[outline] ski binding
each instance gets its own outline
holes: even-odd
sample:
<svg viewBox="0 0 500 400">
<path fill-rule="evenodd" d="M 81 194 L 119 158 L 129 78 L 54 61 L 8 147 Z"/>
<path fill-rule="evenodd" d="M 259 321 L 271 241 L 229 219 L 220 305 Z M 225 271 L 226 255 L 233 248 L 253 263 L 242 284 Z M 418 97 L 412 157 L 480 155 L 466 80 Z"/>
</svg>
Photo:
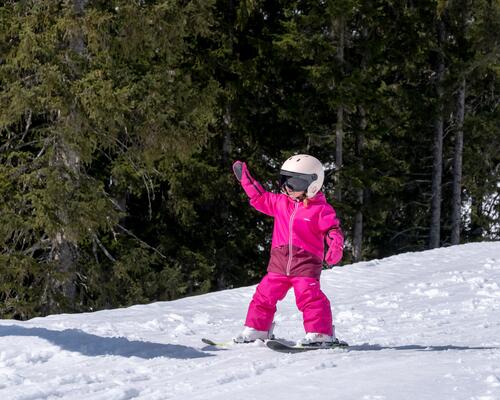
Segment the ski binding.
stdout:
<svg viewBox="0 0 500 400">
<path fill-rule="evenodd" d="M 295 343 L 291 343 L 286 341 L 277 339 L 269 340 L 265 342 L 267 347 L 275 351 L 285 353 L 297 353 L 310 351 L 317 350 L 332 349 L 339 348 L 346 348 L 349 346 L 347 342 L 338 340 L 330 344 L 306 345 L 300 345 Z"/>
</svg>

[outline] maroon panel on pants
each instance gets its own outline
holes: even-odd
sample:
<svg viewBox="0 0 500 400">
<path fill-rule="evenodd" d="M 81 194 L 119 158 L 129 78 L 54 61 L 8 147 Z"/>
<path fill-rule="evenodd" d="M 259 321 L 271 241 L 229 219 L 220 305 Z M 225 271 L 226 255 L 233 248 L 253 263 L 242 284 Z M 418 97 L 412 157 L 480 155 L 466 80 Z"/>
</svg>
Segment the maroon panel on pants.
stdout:
<svg viewBox="0 0 500 400">
<path fill-rule="evenodd" d="M 303 249 L 298 247 L 292 246 L 292 256 L 290 261 L 290 249 L 288 245 L 277 247 L 271 249 L 271 255 L 267 270 L 269 272 L 292 276 L 301 276 L 319 278 L 322 270 L 322 260 L 314 254 L 310 253 Z"/>
</svg>

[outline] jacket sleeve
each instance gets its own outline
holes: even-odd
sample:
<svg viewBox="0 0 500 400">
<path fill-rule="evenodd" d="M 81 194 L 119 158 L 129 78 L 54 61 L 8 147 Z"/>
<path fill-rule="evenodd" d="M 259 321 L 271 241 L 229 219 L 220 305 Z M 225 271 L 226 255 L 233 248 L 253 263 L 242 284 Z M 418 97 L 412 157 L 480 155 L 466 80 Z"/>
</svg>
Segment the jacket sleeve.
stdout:
<svg viewBox="0 0 500 400">
<path fill-rule="evenodd" d="M 246 163 L 237 160 L 233 165 L 233 170 L 236 176 L 250 200 L 250 204 L 257 210 L 269 216 L 274 216 L 276 203 L 277 201 L 278 195 L 267 191 L 264 188 L 259 182 L 252 177 L 248 170 Z"/>
<path fill-rule="evenodd" d="M 321 231 L 325 234 L 325 238 L 327 245 L 327 249 L 325 257 L 325 262 L 329 265 L 336 265 L 343 257 L 344 237 L 340 226 L 340 222 L 336 215 L 335 210 L 330 206 L 326 206 L 320 217 L 319 226 Z"/>
</svg>

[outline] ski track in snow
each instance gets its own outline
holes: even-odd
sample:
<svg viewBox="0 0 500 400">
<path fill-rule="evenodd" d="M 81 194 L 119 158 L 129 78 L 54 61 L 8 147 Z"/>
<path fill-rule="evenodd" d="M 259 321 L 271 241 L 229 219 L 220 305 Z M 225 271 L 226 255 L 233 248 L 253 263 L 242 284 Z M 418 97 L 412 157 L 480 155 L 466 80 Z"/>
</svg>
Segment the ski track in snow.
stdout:
<svg viewBox="0 0 500 400">
<path fill-rule="evenodd" d="M 154 400 L 173 399 L 301 399 L 305 398 L 354 400 L 419 399 L 447 399 L 500 400 L 500 241 L 464 245 L 417 253 L 408 253 L 384 259 L 350 265 L 322 273 L 322 288 L 331 299 L 338 336 L 352 344 L 349 349 L 323 350 L 292 355 L 273 352 L 260 343 L 217 349 L 201 343 L 202 336 L 225 342 L 240 330 L 255 287 L 242 288 L 178 300 L 84 314 L 61 314 L 22 322 L 9 320 L 0 320 L 0 398 L 7 400 L 90 399 L 115 400 L 142 399 Z M 298 340 L 303 335 L 302 314 L 296 309 L 292 290 L 278 306 L 275 334 L 279 337 Z"/>
</svg>

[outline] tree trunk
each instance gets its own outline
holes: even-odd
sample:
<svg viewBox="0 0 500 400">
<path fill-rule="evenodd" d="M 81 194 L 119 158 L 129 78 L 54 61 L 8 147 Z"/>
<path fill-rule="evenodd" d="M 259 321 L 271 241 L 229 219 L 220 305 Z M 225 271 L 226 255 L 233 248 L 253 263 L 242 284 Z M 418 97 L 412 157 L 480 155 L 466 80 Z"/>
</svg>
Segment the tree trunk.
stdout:
<svg viewBox="0 0 500 400">
<path fill-rule="evenodd" d="M 336 150 L 335 152 L 336 166 L 339 170 L 342 166 L 343 162 L 343 138 L 344 134 L 343 127 L 343 119 L 344 113 L 343 106 L 339 106 L 337 110 L 336 135 Z M 337 179 L 335 191 L 337 201 L 340 202 L 342 201 L 342 196 L 341 181 L 340 174 Z"/>
<path fill-rule="evenodd" d="M 357 210 L 355 215 L 353 235 L 353 262 L 359 262 L 362 258 L 363 228 L 363 216 L 364 194 L 364 188 L 356 188 L 356 202 Z M 361 120 L 360 129 L 357 134 L 356 139 L 356 153 L 361 173 L 364 169 L 363 159 L 364 137 L 364 133 L 367 126 L 366 113 L 363 107 L 360 105 L 360 110 Z"/>
<path fill-rule="evenodd" d="M 76 266 L 78 255 L 78 248 L 76 244 L 68 238 L 63 227 L 52 240 L 52 258 L 57 264 L 58 272 L 63 272 L 62 280 L 60 283 L 63 296 L 70 309 L 75 309 L 77 296 L 76 279 Z M 54 153 L 53 166 L 61 171 L 61 182 L 69 181 L 71 186 L 77 186 L 79 178 L 81 174 L 81 164 L 79 154 L 72 148 L 67 143 L 64 136 L 61 136 L 58 142 Z M 78 55 L 83 56 L 85 52 L 85 45 L 83 33 L 78 26 L 77 30 L 70 35 L 68 45 L 70 50 Z M 80 19 L 83 15 L 87 0 L 73 0 L 72 2 L 76 19 Z M 60 204 L 58 216 L 63 226 L 68 226 L 71 222 L 69 213 L 64 204 Z M 68 115 L 66 124 L 71 125 L 77 111 L 75 110 Z M 71 65 L 75 74 L 79 73 L 78 68 Z M 48 312 L 52 311 L 49 306 Z M 74 124 L 76 128 L 79 124 Z"/>
<path fill-rule="evenodd" d="M 222 165 L 224 169 L 231 165 L 232 160 L 230 158 L 232 151 L 232 136 L 231 132 L 232 128 L 231 103 L 227 103 L 225 113 L 223 118 L 224 124 L 224 137 L 222 147 Z M 218 253 L 222 252 L 226 256 L 218 258 L 220 263 L 220 267 L 218 270 L 216 282 L 217 282 L 217 290 L 225 290 L 228 286 L 226 280 L 226 273 L 231 267 L 231 257 L 228 257 L 225 248 L 221 249 L 214 249 Z M 229 208 L 226 202 L 220 209 L 222 220 L 227 220 L 229 217 Z"/>
<path fill-rule="evenodd" d="M 432 177 L 431 221 L 430 231 L 429 248 L 437 248 L 440 244 L 441 218 L 442 186 L 443 141 L 443 89 L 444 73 L 445 69 L 443 52 L 444 32 L 444 23 L 440 18 L 437 29 L 439 49 L 436 82 L 437 105 L 434 126 L 433 166 Z"/>
<path fill-rule="evenodd" d="M 337 168 L 340 170 L 343 164 L 343 148 L 344 126 L 344 107 L 341 103 L 337 109 L 337 118 L 335 131 L 336 133 L 336 147 L 335 160 Z M 336 22 L 339 39 L 336 57 L 341 69 L 341 73 L 343 77 L 344 56 L 345 38 L 345 24 L 344 19 L 341 15 Z M 335 192 L 337 201 L 341 202 L 342 200 L 341 178 L 340 173 L 337 179 Z"/>
<path fill-rule="evenodd" d="M 451 244 L 456 245 L 460 243 L 461 221 L 461 205 L 462 169 L 463 147 L 463 128 L 465 113 L 465 97 L 466 85 L 465 78 L 461 79 L 458 96 L 456 123 L 455 146 L 454 150 L 453 169 L 452 199 Z"/>
</svg>

